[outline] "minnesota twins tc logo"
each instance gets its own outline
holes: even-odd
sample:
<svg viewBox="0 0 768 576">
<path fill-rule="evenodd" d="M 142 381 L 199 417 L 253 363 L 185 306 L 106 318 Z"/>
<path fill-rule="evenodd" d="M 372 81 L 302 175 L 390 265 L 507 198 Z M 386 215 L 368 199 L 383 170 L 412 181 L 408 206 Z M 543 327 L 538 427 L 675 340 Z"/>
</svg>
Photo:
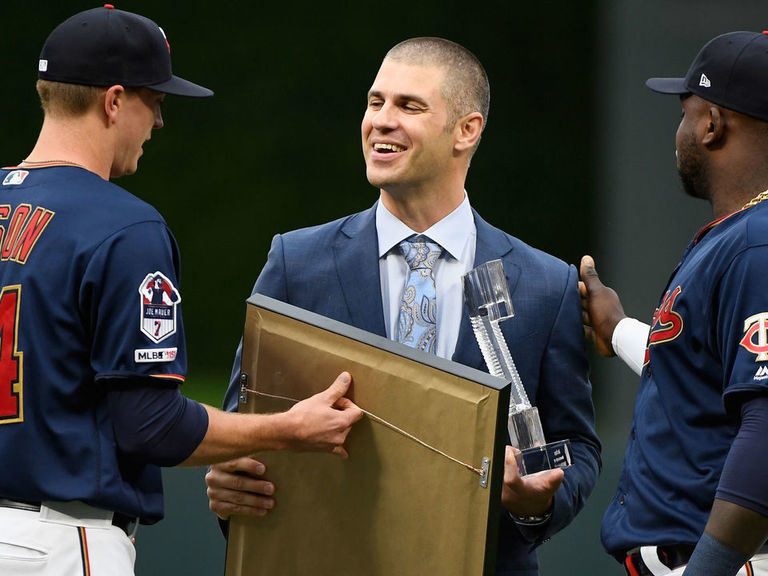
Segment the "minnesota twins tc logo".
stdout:
<svg viewBox="0 0 768 576">
<path fill-rule="evenodd" d="M 647 348 L 646 349 L 644 364 L 648 364 L 649 358 L 650 346 L 657 344 L 674 340 L 682 332 L 683 326 L 683 320 L 679 313 L 673 310 L 675 301 L 682 291 L 682 287 L 678 286 L 671 292 L 666 293 L 659 308 L 655 311 Z"/>
<path fill-rule="evenodd" d="M 755 361 L 758 362 L 768 360 L 768 313 L 764 312 L 749 316 L 744 322 L 744 330 L 745 334 L 739 344 L 750 352 L 757 355 Z"/>
<path fill-rule="evenodd" d="M 176 306 L 181 300 L 179 293 L 168 278 L 162 272 L 157 271 L 146 276 L 138 288 L 141 300 L 141 319 L 140 326 L 143 333 L 156 343 L 176 332 Z"/>
</svg>

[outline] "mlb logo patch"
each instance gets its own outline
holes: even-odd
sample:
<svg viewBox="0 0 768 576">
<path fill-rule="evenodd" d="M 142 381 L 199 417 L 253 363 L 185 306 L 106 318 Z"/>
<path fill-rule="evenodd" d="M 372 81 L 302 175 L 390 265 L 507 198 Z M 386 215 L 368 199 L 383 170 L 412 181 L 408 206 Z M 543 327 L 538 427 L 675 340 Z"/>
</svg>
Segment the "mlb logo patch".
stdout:
<svg viewBox="0 0 768 576">
<path fill-rule="evenodd" d="M 26 178 L 29 174 L 29 172 L 25 170 L 15 170 L 7 174 L 3 181 L 2 186 L 14 185 L 19 185 L 23 183 Z"/>
<path fill-rule="evenodd" d="M 157 271 L 146 276 L 140 285 L 138 290 L 140 297 L 140 330 L 153 342 L 158 343 L 176 332 L 177 319 L 176 307 L 181 301 L 180 295 L 169 279 L 162 272 Z"/>
<path fill-rule="evenodd" d="M 171 362 L 175 360 L 177 355 L 177 347 L 171 348 L 140 349 L 134 350 L 134 361 L 137 363 Z"/>
</svg>

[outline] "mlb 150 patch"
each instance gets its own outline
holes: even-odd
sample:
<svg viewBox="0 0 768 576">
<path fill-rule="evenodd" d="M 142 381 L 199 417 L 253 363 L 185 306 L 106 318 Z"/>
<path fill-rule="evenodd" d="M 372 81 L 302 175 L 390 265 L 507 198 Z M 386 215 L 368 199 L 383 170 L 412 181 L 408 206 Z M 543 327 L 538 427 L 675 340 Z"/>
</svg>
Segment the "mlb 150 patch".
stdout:
<svg viewBox="0 0 768 576">
<path fill-rule="evenodd" d="M 136 363 L 172 362 L 176 359 L 177 353 L 177 347 L 171 348 L 162 348 L 136 349 L 134 352 L 134 359 Z"/>
</svg>

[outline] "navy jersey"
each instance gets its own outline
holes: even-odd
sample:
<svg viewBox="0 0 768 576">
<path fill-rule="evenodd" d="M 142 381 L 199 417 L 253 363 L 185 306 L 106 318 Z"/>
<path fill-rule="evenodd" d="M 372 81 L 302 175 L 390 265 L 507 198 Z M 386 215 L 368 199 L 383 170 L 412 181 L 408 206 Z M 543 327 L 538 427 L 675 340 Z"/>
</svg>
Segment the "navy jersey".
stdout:
<svg viewBox="0 0 768 576">
<path fill-rule="evenodd" d="M 162 488 L 159 468 L 122 455 L 117 447 L 104 396 L 112 386 L 176 386 L 183 381 L 186 370 L 186 352 L 178 286 L 179 258 L 177 246 L 163 218 L 153 207 L 87 170 L 70 166 L 54 166 L 39 169 L 0 169 L 0 411 L 0 452 L 3 464 L 0 474 L 0 497 L 33 501 L 60 501 L 81 500 L 95 506 L 152 521 L 162 517 Z"/>
<path fill-rule="evenodd" d="M 768 291 L 763 284 L 768 263 L 768 201 L 714 222 L 703 229 L 688 247 L 667 286 L 653 318 L 631 429 L 618 489 L 605 514 L 602 527 L 602 540 L 606 550 L 622 561 L 625 552 L 634 546 L 697 542 L 707 522 L 725 460 L 738 429 L 738 412 L 728 407 L 737 392 L 768 392 Z"/>
</svg>

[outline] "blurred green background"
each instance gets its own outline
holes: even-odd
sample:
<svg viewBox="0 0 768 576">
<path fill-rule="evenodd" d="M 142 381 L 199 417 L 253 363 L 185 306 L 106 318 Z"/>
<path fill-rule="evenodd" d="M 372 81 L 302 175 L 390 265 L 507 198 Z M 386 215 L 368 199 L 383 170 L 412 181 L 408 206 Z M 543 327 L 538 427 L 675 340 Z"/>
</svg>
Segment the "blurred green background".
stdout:
<svg viewBox="0 0 768 576">
<path fill-rule="evenodd" d="M 649 318 L 667 276 L 691 235 L 709 219 L 709 207 L 681 195 L 674 168 L 674 135 L 680 112 L 676 99 L 651 94 L 642 84 L 649 75 L 682 76 L 699 47 L 716 34 L 735 29 L 760 30 L 768 24 L 763 0 L 543 0 L 538 2 L 429 0 L 394 4 L 286 0 L 282 2 L 125 0 L 115 6 L 153 18 L 165 31 L 172 48 L 174 73 L 215 90 L 211 100 L 166 99 L 164 125 L 145 146 L 138 174 L 117 182 L 157 207 L 167 220 L 182 250 L 182 294 L 190 361 L 186 394 L 218 406 L 222 399 L 242 327 L 244 303 L 263 264 L 273 234 L 331 220 L 373 205 L 378 193 L 366 181 L 358 131 L 367 90 L 387 49 L 407 36 L 443 35 L 471 49 L 485 65 L 491 84 L 491 111 L 482 144 L 472 163 L 467 188 L 472 204 L 489 222 L 575 265 L 585 252 L 595 255 L 604 280 L 617 288 L 629 313 Z M 599 541 L 599 519 L 615 487 L 635 391 L 635 377 L 617 362 L 596 357 L 590 349 L 598 430 L 604 443 L 604 470 L 594 494 L 577 520 L 540 549 L 542 575 L 621 574 L 623 570 L 602 551 Z M 64 18 L 99 4 L 74 0 L 5 2 L 0 20 L 3 134 L 0 140 L 0 163 L 13 166 L 31 150 L 42 118 L 34 91 L 37 57 L 46 35 Z M 165 470 L 167 518 L 158 525 L 139 529 L 137 574 L 223 574 L 224 541 L 207 506 L 202 470 Z"/>
<path fill-rule="evenodd" d="M 472 202 L 490 222 L 572 262 L 588 244 L 586 236 L 577 243 L 564 241 L 563 228 L 587 216 L 593 170 L 592 143 L 577 144 L 562 134 L 576 119 L 587 120 L 594 88 L 591 60 L 594 47 L 594 7 L 589 3 L 561 4 L 554 22 L 546 10 L 522 11 L 493 6 L 474 27 L 467 2 L 420 2 L 392 9 L 366 3 L 336 2 L 172 2 L 127 0 L 116 6 L 152 17 L 164 29 L 171 45 L 175 73 L 215 90 L 214 98 L 206 100 L 169 97 L 164 107 L 165 124 L 145 147 L 138 174 L 116 181 L 157 207 L 167 220 L 182 249 L 182 297 L 189 349 L 191 382 L 200 372 L 226 376 L 239 335 L 244 302 L 264 261 L 273 234 L 330 220 L 373 205 L 378 192 L 366 182 L 359 130 L 367 92 L 386 50 L 398 41 L 413 35 L 442 35 L 466 45 L 483 60 L 493 85 L 490 121 L 466 184 Z M 34 89 L 38 51 L 50 29 L 73 13 L 99 4 L 88 2 L 45 2 L 27 0 L 3 14 L 3 52 L 13 60 L 5 70 L 4 113 L 11 122 L 0 145 L 0 156 L 5 164 L 20 161 L 31 148 L 41 119 Z M 579 87 L 564 98 L 555 86 Z M 578 42 L 560 43 L 577 29 Z"/>
</svg>

